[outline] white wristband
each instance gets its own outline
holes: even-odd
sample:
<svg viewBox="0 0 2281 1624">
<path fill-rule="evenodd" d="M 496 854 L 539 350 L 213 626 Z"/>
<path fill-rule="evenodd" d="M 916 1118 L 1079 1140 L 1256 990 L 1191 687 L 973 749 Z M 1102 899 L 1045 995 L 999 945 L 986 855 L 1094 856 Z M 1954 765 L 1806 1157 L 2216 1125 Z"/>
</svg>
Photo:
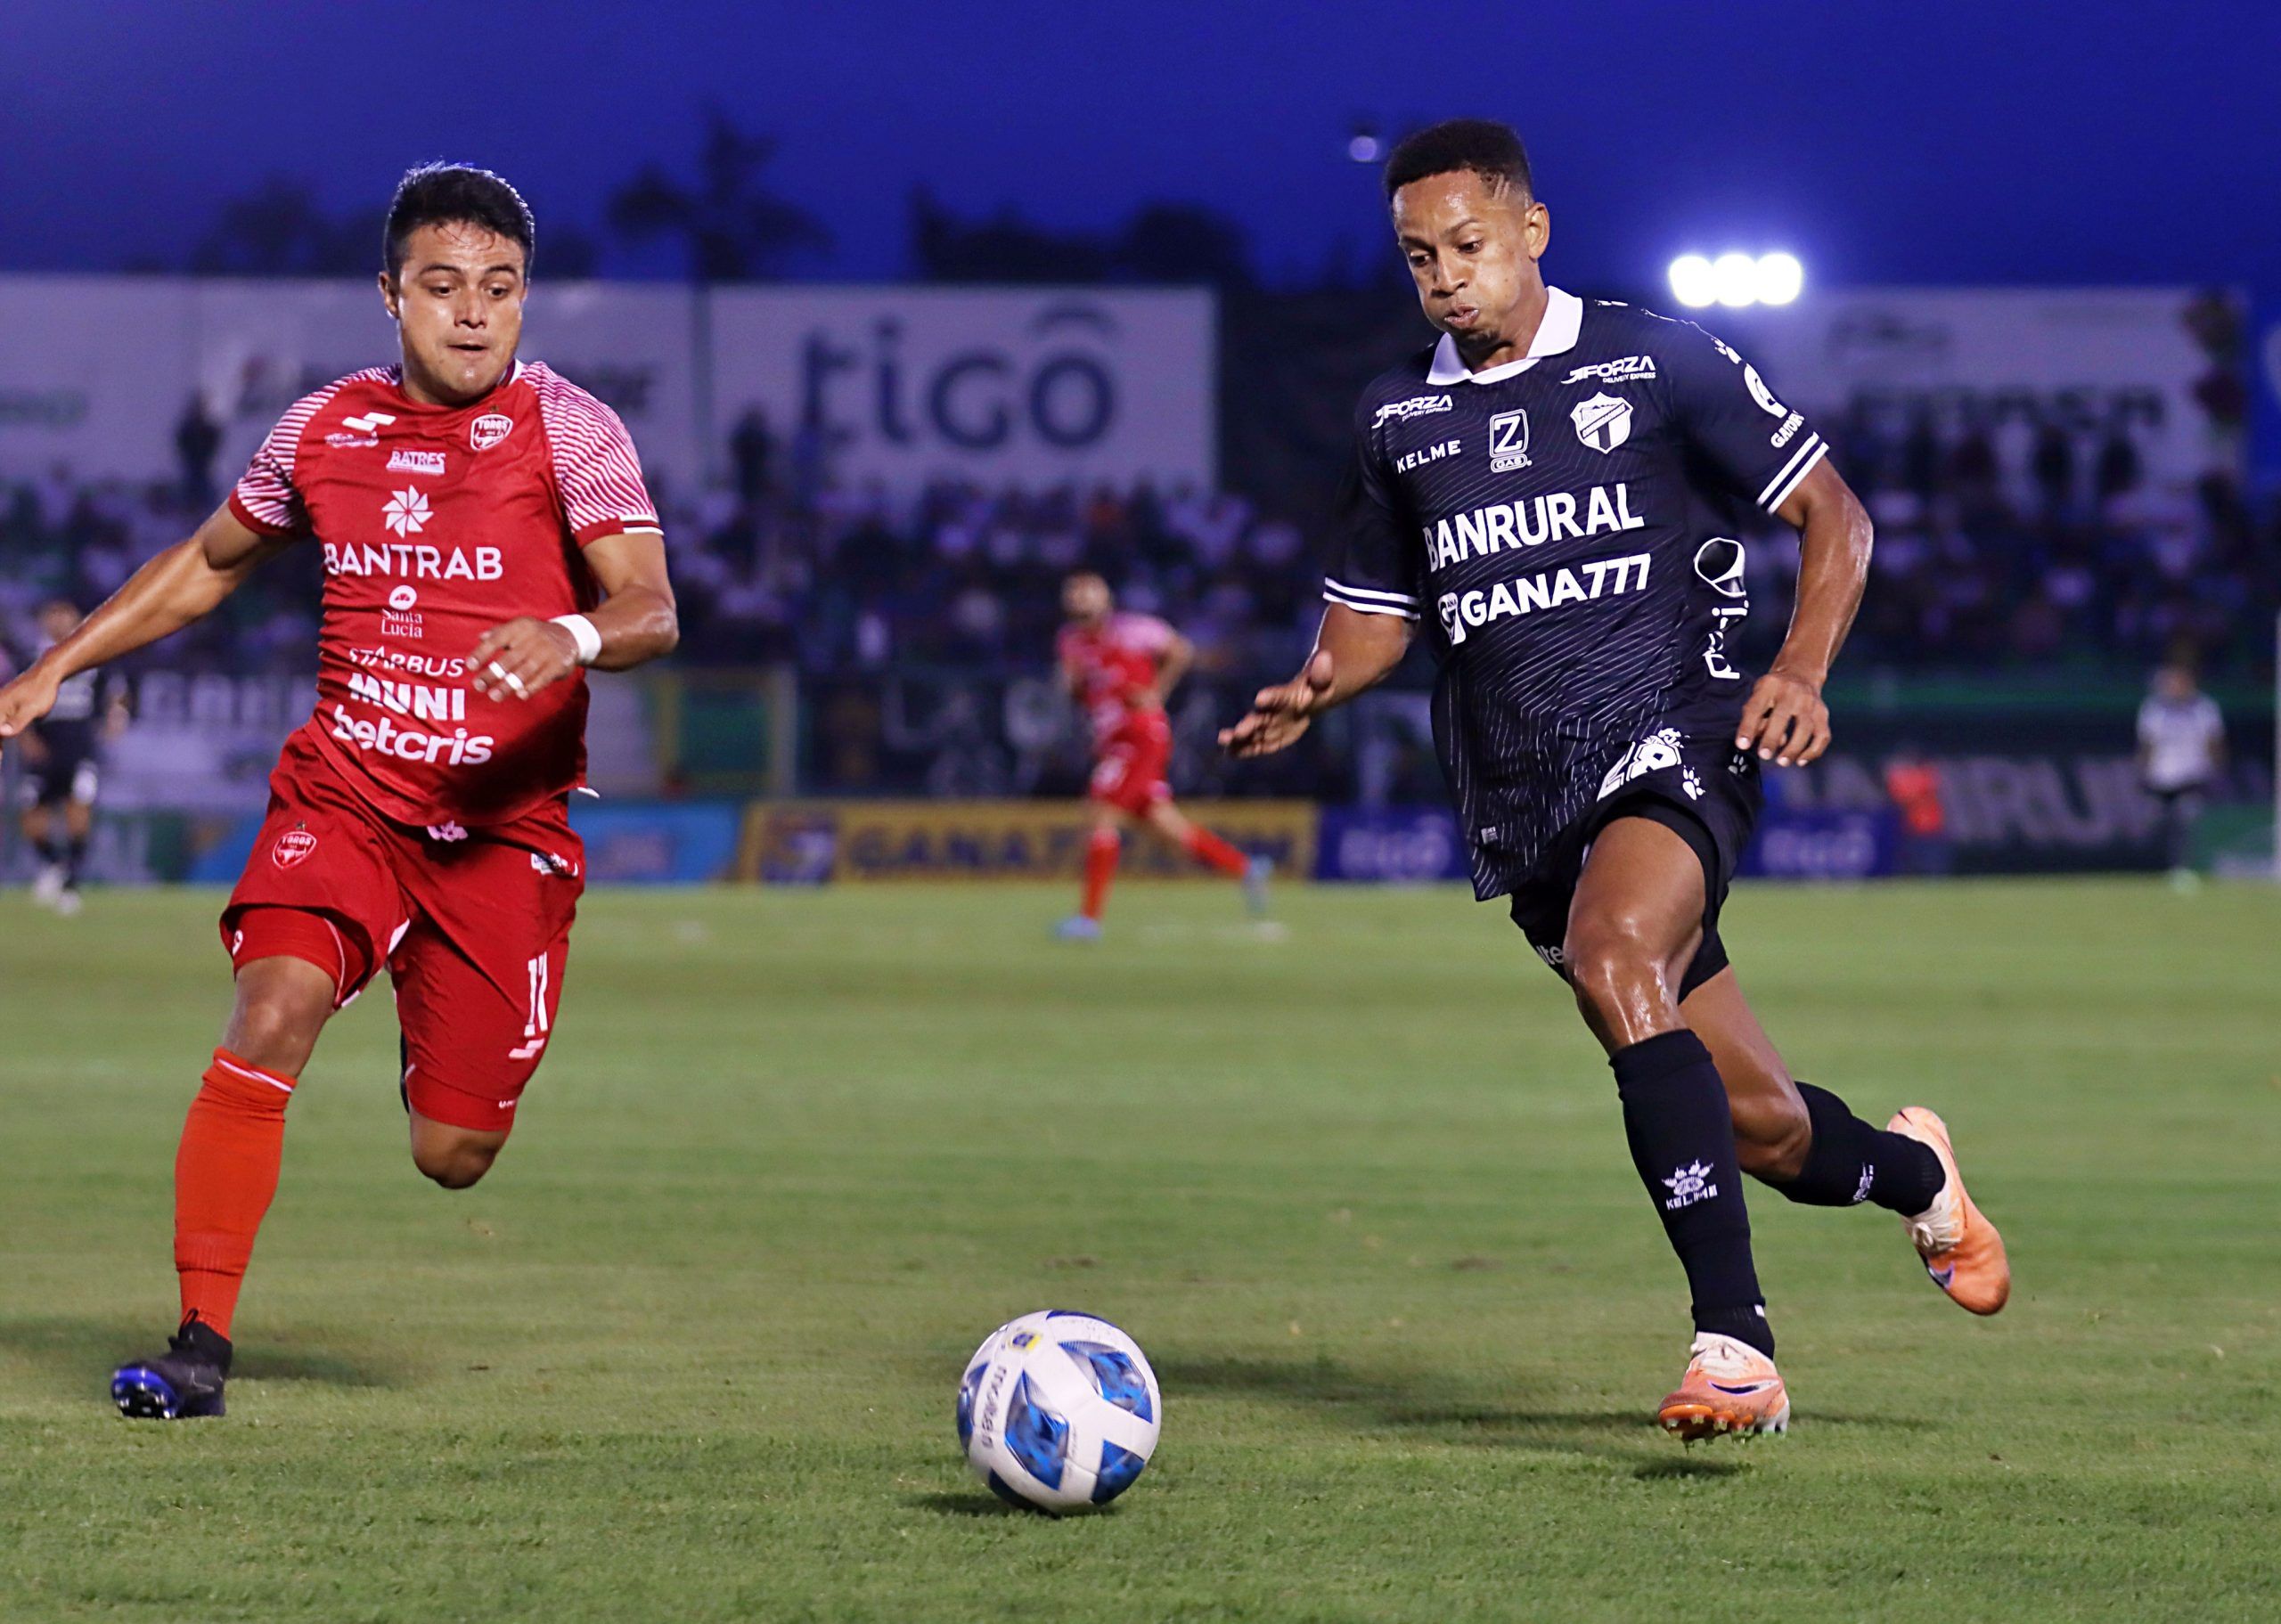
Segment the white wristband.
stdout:
<svg viewBox="0 0 2281 1624">
<path fill-rule="evenodd" d="M 591 665 L 600 655 L 602 644 L 600 632 L 586 616 L 580 614 L 570 614 L 553 617 L 552 624 L 560 626 L 569 632 L 576 646 L 577 663 L 582 666 Z"/>
</svg>

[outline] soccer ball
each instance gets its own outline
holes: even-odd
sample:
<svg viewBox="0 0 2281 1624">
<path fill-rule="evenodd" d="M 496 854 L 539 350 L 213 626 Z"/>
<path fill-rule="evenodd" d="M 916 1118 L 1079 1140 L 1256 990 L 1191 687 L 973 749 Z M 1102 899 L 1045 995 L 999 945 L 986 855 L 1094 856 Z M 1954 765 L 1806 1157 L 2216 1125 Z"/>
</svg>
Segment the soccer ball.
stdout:
<svg viewBox="0 0 2281 1624">
<path fill-rule="evenodd" d="M 1158 1440 L 1163 1403 L 1156 1377 L 1137 1342 L 1116 1325 L 1081 1313 L 1045 1310 L 1022 1316 L 993 1331 L 969 1360 L 958 1391 L 956 1414 L 958 1434 L 970 1465 L 995 1493 L 1010 1503 L 1059 1515 L 1093 1509 L 1118 1497 L 1138 1479 Z"/>
</svg>

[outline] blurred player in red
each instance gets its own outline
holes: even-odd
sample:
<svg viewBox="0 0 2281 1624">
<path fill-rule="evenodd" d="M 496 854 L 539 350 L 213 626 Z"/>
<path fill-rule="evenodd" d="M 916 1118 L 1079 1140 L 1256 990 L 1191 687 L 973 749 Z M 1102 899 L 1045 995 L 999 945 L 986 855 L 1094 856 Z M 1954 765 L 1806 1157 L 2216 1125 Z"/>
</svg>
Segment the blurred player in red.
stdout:
<svg viewBox="0 0 2281 1624">
<path fill-rule="evenodd" d="M 0 694 L 0 740 L 12 739 L 53 706 L 60 685 L 209 614 L 263 561 L 299 545 L 319 545 L 326 575 L 316 714 L 287 741 L 270 784 L 269 813 L 220 925 L 235 974 L 235 1006 L 188 1114 L 176 1160 L 175 1251 L 183 1317 L 168 1354 L 119 1368 L 111 1393 L 126 1416 L 220 1416 L 239 1287 L 278 1179 L 286 1108 L 327 1021 L 385 967 L 397 995 L 412 1159 L 446 1189 L 473 1185 L 498 1155 L 554 1026 L 584 863 L 565 807 L 585 775 L 585 665 L 623 670 L 670 651 L 678 632 L 659 524 L 625 428 L 609 408 L 546 368 L 516 359 L 535 238 L 530 213 L 512 187 L 486 171 L 434 164 L 405 175 L 387 218 L 380 297 L 400 330 L 402 363 L 339 379 L 296 403 L 271 431 L 226 502 L 192 537 L 159 556 Z"/>
<path fill-rule="evenodd" d="M 1124 825 L 1138 820 L 1199 861 L 1242 883 L 1253 914 L 1264 913 L 1270 859 L 1247 856 L 1224 839 L 1185 818 L 1173 804 L 1167 777 L 1173 739 L 1164 701 L 1192 663 L 1193 647 L 1166 623 L 1151 616 L 1116 611 L 1110 588 L 1100 575 L 1081 571 L 1065 580 L 1062 595 L 1066 622 L 1057 645 L 1060 671 L 1069 691 L 1085 711 L 1092 731 L 1095 764 L 1088 788 L 1096 815 L 1088 846 L 1081 912 L 1062 923 L 1059 934 L 1072 940 L 1098 940 L 1106 896 L 1119 861 Z"/>
</svg>

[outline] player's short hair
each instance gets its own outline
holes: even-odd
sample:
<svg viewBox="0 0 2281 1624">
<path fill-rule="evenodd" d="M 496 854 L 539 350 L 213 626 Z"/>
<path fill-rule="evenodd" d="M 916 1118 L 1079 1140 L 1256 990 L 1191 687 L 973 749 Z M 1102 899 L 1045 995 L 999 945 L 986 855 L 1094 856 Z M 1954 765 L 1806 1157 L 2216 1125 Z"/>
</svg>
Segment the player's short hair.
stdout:
<svg viewBox="0 0 2281 1624">
<path fill-rule="evenodd" d="M 398 184 L 388 213 L 384 233 L 384 257 L 389 276 L 399 277 L 412 233 L 422 226 L 462 223 L 477 225 L 521 245 L 525 257 L 525 275 L 528 276 L 535 254 L 535 220 L 520 193 L 494 172 L 470 166 L 432 162 L 411 168 Z"/>
<path fill-rule="evenodd" d="M 1456 118 L 1432 125 L 1405 136 L 1393 150 L 1385 167 L 1384 182 L 1389 201 L 1402 187 L 1435 175 L 1470 171 L 1492 184 L 1514 186 L 1524 200 L 1533 200 L 1533 179 L 1529 160 L 1519 135 L 1508 126 L 1492 119 Z"/>
</svg>

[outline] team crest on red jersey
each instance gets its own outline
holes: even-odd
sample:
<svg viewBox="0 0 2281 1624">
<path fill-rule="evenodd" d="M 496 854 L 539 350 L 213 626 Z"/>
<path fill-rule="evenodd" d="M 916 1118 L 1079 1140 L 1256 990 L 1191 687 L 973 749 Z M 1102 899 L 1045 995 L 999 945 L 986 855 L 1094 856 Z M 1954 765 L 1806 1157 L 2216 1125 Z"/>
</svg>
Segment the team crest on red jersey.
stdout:
<svg viewBox="0 0 2281 1624">
<path fill-rule="evenodd" d="M 273 862 L 281 869 L 290 869 L 298 866 L 314 853 L 318 843 L 316 836 L 301 825 L 281 834 L 274 844 L 271 854 Z"/>
<path fill-rule="evenodd" d="M 513 419 L 500 413 L 486 413 L 475 419 L 470 425 L 470 439 L 471 450 L 479 453 L 495 446 L 507 437 L 515 426 Z"/>
</svg>

